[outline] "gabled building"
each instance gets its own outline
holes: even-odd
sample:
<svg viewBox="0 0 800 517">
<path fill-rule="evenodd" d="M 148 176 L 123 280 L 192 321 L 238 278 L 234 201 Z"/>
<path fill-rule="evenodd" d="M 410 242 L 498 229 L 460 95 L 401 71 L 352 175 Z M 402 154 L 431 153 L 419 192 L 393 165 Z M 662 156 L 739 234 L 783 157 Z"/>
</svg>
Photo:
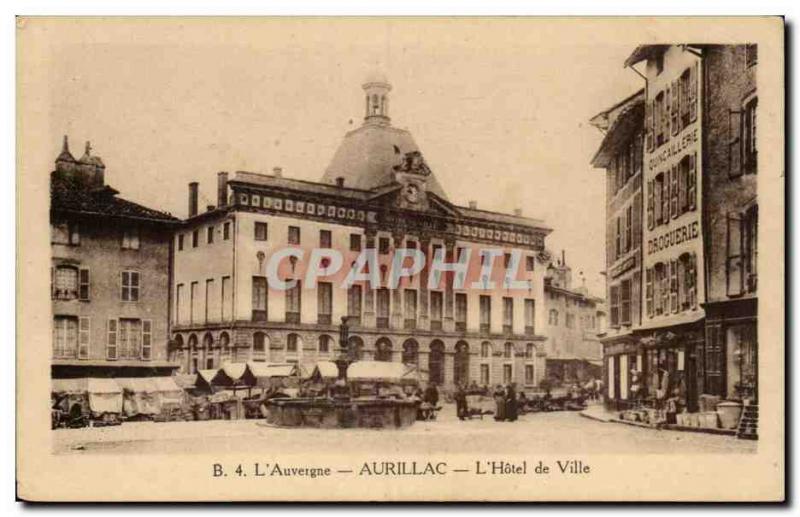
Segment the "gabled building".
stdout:
<svg viewBox="0 0 800 517">
<path fill-rule="evenodd" d="M 402 362 L 419 367 L 422 379 L 449 387 L 473 382 L 483 385 L 515 382 L 521 387 L 534 387 L 545 374 L 543 316 L 544 267 L 537 257 L 550 230 L 542 221 L 523 216 L 520 211 L 506 214 L 478 209 L 474 202 L 465 207 L 451 202 L 408 131 L 394 127 L 389 119 L 389 83 L 382 77 L 372 77 L 364 84 L 365 114 L 363 125 L 347 133 L 319 182 L 290 179 L 277 167 L 271 175 L 250 172 L 218 173 L 217 205 L 199 211 L 197 184 L 190 184 L 189 214 L 175 238 L 173 297 L 173 348 L 170 355 L 188 372 L 215 367 L 227 361 L 265 361 L 294 362 L 307 366 L 348 353 L 351 357 Z M 463 261 L 476 271 L 491 263 L 491 270 L 480 279 L 466 278 L 467 285 L 476 279 L 485 282 L 485 289 L 459 288 L 455 272 L 443 274 L 432 289 L 428 284 L 431 260 L 440 252 L 447 263 Z M 336 249 L 343 258 L 342 272 L 314 280 L 314 285 L 307 285 L 307 260 L 315 249 Z M 342 289 L 342 281 L 364 249 L 376 251 L 381 285 L 360 282 Z M 419 250 L 427 260 L 422 270 L 393 287 L 389 281 L 397 250 Z M 304 261 L 290 258 L 280 261 L 280 275 L 295 282 L 287 291 L 270 284 L 267 270 L 276 254 L 288 248 L 302 250 Z M 526 289 L 507 289 L 503 278 L 513 268 Z M 348 317 L 349 339 L 344 344 L 338 339 L 341 317 Z M 479 249 L 491 249 L 495 256 L 479 256 Z M 512 263 L 512 252 L 519 252 L 520 263 Z"/>
<path fill-rule="evenodd" d="M 170 267 L 172 233 L 179 221 L 170 215 L 120 198 L 116 190 L 104 183 L 105 165 L 99 156 L 92 155 L 88 141 L 83 157 L 76 159 L 71 154 L 65 137 L 62 151 L 56 160 L 56 168 L 51 174 L 51 294 L 53 315 L 52 378 L 101 377 L 132 377 L 170 374 L 178 366 L 167 361 Z"/>
<path fill-rule="evenodd" d="M 624 407 L 629 401 L 630 371 L 644 368 L 639 339 L 632 332 L 642 326 L 641 302 L 642 298 L 643 222 L 643 191 L 642 187 L 643 169 L 645 91 L 640 90 L 592 118 L 589 122 L 605 134 L 601 145 L 592 160 L 592 165 L 606 172 L 606 283 L 609 312 L 608 324 L 602 339 L 604 351 L 604 381 L 607 387 L 606 402 L 613 407 Z"/>
</svg>

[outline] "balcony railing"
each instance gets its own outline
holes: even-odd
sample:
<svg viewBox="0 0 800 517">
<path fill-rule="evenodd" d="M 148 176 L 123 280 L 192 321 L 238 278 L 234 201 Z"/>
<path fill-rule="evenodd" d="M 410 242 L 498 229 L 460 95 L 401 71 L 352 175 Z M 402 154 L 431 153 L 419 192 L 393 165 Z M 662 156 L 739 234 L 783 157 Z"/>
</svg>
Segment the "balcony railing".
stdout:
<svg viewBox="0 0 800 517">
<path fill-rule="evenodd" d="M 267 314 L 266 310 L 253 310 L 252 313 L 252 321 L 267 321 Z"/>
<path fill-rule="evenodd" d="M 300 313 L 298 312 L 286 312 L 285 315 L 285 321 L 288 323 L 300 323 Z"/>
<path fill-rule="evenodd" d="M 405 319 L 404 322 L 404 328 L 407 329 L 416 329 L 416 319 Z"/>
<path fill-rule="evenodd" d="M 430 321 L 430 329 L 433 331 L 441 331 L 443 327 L 442 322 L 441 320 L 434 320 Z"/>
<path fill-rule="evenodd" d="M 318 314 L 318 324 L 323 325 L 330 325 L 332 321 L 332 317 L 331 314 Z"/>
<path fill-rule="evenodd" d="M 524 332 L 525 334 L 531 336 L 535 334 L 535 330 L 533 326 L 525 326 Z"/>
<path fill-rule="evenodd" d="M 466 321 L 456 321 L 455 324 L 455 330 L 461 332 L 465 332 L 467 329 L 467 325 Z"/>
<path fill-rule="evenodd" d="M 481 323 L 479 328 L 481 333 L 489 333 L 490 331 L 490 324 L 488 323 Z"/>
<path fill-rule="evenodd" d="M 389 327 L 389 317 L 387 317 L 383 316 L 383 317 L 380 316 L 376 318 L 376 327 L 379 328 L 384 329 L 388 329 Z"/>
<path fill-rule="evenodd" d="M 503 333 L 506 334 L 512 334 L 513 332 L 513 325 L 511 324 L 504 324 L 503 327 Z"/>
</svg>

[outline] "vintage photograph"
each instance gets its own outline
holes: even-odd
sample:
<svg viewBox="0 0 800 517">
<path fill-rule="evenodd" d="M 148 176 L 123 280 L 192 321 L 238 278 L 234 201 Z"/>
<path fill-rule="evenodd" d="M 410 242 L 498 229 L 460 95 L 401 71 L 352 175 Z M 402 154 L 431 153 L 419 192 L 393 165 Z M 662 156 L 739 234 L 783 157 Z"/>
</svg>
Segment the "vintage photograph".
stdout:
<svg viewBox="0 0 800 517">
<path fill-rule="evenodd" d="M 612 20 L 480 19 L 108 19 L 32 17 L 18 20 L 20 178 L 32 178 L 21 208 L 42 220 L 30 234 L 19 218 L 20 247 L 33 246 L 50 270 L 49 297 L 45 300 L 44 267 L 19 271 L 21 287 L 35 275 L 37 294 L 17 300 L 21 318 L 37 302 L 37 340 L 19 343 L 18 386 L 39 419 L 18 418 L 41 439 L 36 451 L 82 475 L 84 462 L 164 462 L 183 457 L 181 476 L 218 487 L 195 500 L 233 499 L 270 480 L 263 500 L 338 499 L 335 492 L 304 493 L 315 482 L 380 484 L 374 493 L 340 499 L 498 500 L 466 489 L 486 478 L 516 486 L 515 500 L 547 499 L 540 485 L 555 482 L 569 494 L 601 471 L 606 484 L 614 467 L 592 460 L 632 458 L 626 475 L 654 484 L 664 473 L 651 471 L 683 460 L 718 467 L 782 458 L 783 368 L 782 320 L 771 319 L 771 337 L 763 337 L 763 275 L 772 276 L 769 293 L 783 314 L 783 204 L 765 220 L 758 208 L 783 195 L 783 29 L 781 19 L 740 19 L 716 40 L 644 25 L 639 39 L 598 37 L 621 32 Z M 141 490 L 71 493 L 40 487 L 29 493 L 58 500 L 166 500 Z M 783 461 L 740 495 L 752 501 L 782 492 Z M 440 498 L 381 485 L 412 483 L 446 483 Z M 737 498 L 728 487 L 685 492 L 689 498 Z M 663 491 L 606 494 L 615 500 L 662 499 Z M 583 34 L 571 42 L 565 27 Z"/>
</svg>

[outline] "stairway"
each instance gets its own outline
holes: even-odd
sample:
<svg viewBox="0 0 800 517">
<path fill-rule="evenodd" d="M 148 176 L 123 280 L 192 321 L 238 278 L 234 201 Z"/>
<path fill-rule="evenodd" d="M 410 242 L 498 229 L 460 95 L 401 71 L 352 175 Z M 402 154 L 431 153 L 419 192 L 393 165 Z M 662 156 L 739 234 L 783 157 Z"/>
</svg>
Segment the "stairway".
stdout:
<svg viewBox="0 0 800 517">
<path fill-rule="evenodd" d="M 743 407 L 743 413 L 738 427 L 737 436 L 740 439 L 744 439 L 757 440 L 758 438 L 757 432 L 758 424 L 758 404 L 750 404 Z"/>
</svg>

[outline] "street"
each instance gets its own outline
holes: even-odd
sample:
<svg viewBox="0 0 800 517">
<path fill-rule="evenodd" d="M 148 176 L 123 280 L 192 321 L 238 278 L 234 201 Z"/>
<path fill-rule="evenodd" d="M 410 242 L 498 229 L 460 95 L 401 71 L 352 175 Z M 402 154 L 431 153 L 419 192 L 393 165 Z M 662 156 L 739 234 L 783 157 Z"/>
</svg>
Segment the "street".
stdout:
<svg viewBox="0 0 800 517">
<path fill-rule="evenodd" d="M 756 451 L 757 442 L 710 434 L 646 429 L 622 424 L 601 422 L 583 417 L 577 412 L 557 412 L 525 414 L 516 422 L 496 422 L 490 417 L 461 422 L 456 418 L 453 404 L 446 404 L 437 421 L 415 423 L 412 427 L 400 430 L 273 428 L 265 426 L 261 420 L 250 420 L 154 423 L 150 422 L 132 422 L 113 427 L 53 430 L 54 452 L 70 454 L 128 454 L 199 453 L 211 450 L 219 452 L 300 453 L 322 444 L 334 444 L 337 451 L 380 451 L 385 454 L 396 453 L 414 454 L 480 452 L 486 454 L 528 453 L 647 454 L 674 453 L 752 453 Z"/>
</svg>

